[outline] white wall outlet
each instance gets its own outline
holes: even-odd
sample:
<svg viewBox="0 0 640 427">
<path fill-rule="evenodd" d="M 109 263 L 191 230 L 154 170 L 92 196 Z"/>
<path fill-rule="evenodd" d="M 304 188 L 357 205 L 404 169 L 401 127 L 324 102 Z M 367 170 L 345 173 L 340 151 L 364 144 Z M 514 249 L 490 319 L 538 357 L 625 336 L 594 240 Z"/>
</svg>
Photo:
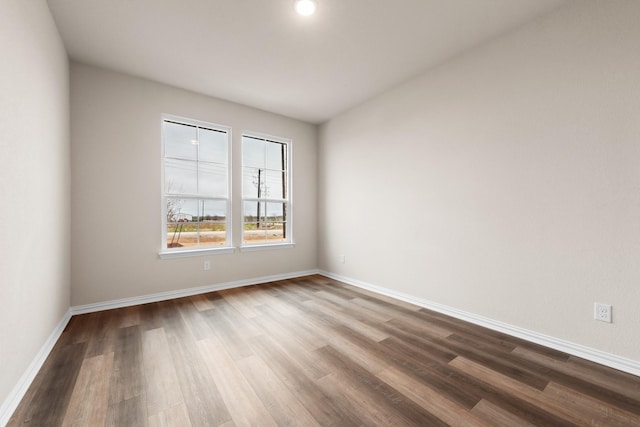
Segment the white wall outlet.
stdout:
<svg viewBox="0 0 640 427">
<path fill-rule="evenodd" d="M 339 258 L 339 262 L 342 264 L 346 263 L 345 262 L 345 255 L 340 255 Z"/>
<path fill-rule="evenodd" d="M 211 261 L 209 260 L 205 260 L 204 262 L 203 269 L 206 270 L 210 270 L 211 268 Z"/>
<path fill-rule="evenodd" d="M 612 306 L 608 304 L 594 303 L 594 319 L 605 322 L 611 323 L 612 319 Z"/>
</svg>

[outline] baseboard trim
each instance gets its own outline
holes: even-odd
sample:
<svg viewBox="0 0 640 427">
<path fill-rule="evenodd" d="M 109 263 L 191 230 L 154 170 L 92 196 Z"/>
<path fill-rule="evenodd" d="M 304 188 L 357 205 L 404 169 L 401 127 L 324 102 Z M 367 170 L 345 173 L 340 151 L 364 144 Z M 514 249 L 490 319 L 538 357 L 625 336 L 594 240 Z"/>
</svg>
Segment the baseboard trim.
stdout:
<svg viewBox="0 0 640 427">
<path fill-rule="evenodd" d="M 304 271 L 275 275 L 265 276 L 256 278 L 234 281 L 211 285 L 152 294 L 103 302 L 76 306 L 70 308 L 71 315 L 83 314 L 149 303 L 196 295 L 210 292 L 241 287 L 306 276 L 320 273 L 319 270 L 309 270 Z"/>
<path fill-rule="evenodd" d="M 354 279 L 329 272 L 320 270 L 319 273 L 329 278 L 413 304 L 478 325 L 538 344 L 609 367 L 635 375 L 640 377 L 640 362 L 560 339 L 522 328 L 489 318 L 453 308 L 426 300 Z"/>
<path fill-rule="evenodd" d="M 25 395 L 29 387 L 42 367 L 48 356 L 64 330 L 72 315 L 70 310 L 68 310 L 48 338 L 16 385 L 5 400 L 0 407 L 0 426 L 6 426 L 21 401 Z"/>
</svg>

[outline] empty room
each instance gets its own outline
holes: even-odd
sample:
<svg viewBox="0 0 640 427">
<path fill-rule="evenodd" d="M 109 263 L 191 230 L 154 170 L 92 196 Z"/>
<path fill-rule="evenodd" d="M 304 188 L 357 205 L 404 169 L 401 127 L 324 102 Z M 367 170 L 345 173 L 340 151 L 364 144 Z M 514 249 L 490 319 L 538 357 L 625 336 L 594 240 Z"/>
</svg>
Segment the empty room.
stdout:
<svg viewBox="0 0 640 427">
<path fill-rule="evenodd" d="M 0 426 L 640 426 L 640 0 L 0 0 Z"/>
</svg>

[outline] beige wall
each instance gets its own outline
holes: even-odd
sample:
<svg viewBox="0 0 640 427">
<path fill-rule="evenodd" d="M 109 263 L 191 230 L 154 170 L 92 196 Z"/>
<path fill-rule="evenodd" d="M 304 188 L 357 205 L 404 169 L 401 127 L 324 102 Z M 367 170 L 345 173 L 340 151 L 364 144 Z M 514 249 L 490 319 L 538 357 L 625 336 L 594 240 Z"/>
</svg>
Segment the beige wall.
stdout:
<svg viewBox="0 0 640 427">
<path fill-rule="evenodd" d="M 70 261 L 69 252 L 69 140 L 68 61 L 62 43 L 45 2 L 41 0 L 0 0 L 0 158 L 2 162 L 0 169 L 0 300 L 2 304 L 0 311 L 0 408 L 69 308 Z"/>
<path fill-rule="evenodd" d="M 71 63 L 72 167 L 72 306 L 80 305 L 241 280 L 315 269 L 317 264 L 317 178 L 316 127 L 299 121 L 145 80 L 84 65 Z M 240 132 L 247 130 L 293 139 L 293 199 L 295 248 L 162 260 L 158 258 L 161 242 L 161 113 L 165 113 L 233 127 L 233 158 L 240 159 Z M 240 168 L 235 168 L 233 176 L 233 205 L 236 213 L 240 214 Z M 211 259 L 211 271 L 203 271 L 204 259 Z M 240 239 L 240 229 L 237 225 L 233 235 L 237 243 Z M 234 224 L 240 224 L 241 216 L 235 215 Z"/>
<path fill-rule="evenodd" d="M 640 24 L 640 1 L 583 1 L 572 3 L 553 14 L 457 58 L 324 124 L 320 129 L 319 143 L 320 269 L 613 354 L 640 361 Z M 593 302 L 613 303 L 613 325 L 593 321 Z M 343 253 L 347 261 L 342 265 L 338 259 Z"/>
</svg>

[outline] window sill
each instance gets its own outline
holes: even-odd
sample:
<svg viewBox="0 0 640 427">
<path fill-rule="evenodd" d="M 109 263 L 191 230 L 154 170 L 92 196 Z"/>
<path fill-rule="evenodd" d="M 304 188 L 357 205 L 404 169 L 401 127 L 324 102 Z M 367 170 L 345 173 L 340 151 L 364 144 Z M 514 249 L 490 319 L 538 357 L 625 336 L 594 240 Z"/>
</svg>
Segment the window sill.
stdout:
<svg viewBox="0 0 640 427">
<path fill-rule="evenodd" d="M 235 249 L 232 247 L 220 247 L 218 248 L 194 249 L 189 250 L 167 251 L 163 251 L 159 252 L 159 259 L 165 259 L 180 258 L 211 255 L 226 254 L 233 253 Z"/>
<path fill-rule="evenodd" d="M 295 243 L 275 243 L 273 244 L 266 244 L 246 245 L 239 248 L 241 252 L 246 252 L 266 250 L 275 249 L 286 249 L 295 247 Z"/>
</svg>

